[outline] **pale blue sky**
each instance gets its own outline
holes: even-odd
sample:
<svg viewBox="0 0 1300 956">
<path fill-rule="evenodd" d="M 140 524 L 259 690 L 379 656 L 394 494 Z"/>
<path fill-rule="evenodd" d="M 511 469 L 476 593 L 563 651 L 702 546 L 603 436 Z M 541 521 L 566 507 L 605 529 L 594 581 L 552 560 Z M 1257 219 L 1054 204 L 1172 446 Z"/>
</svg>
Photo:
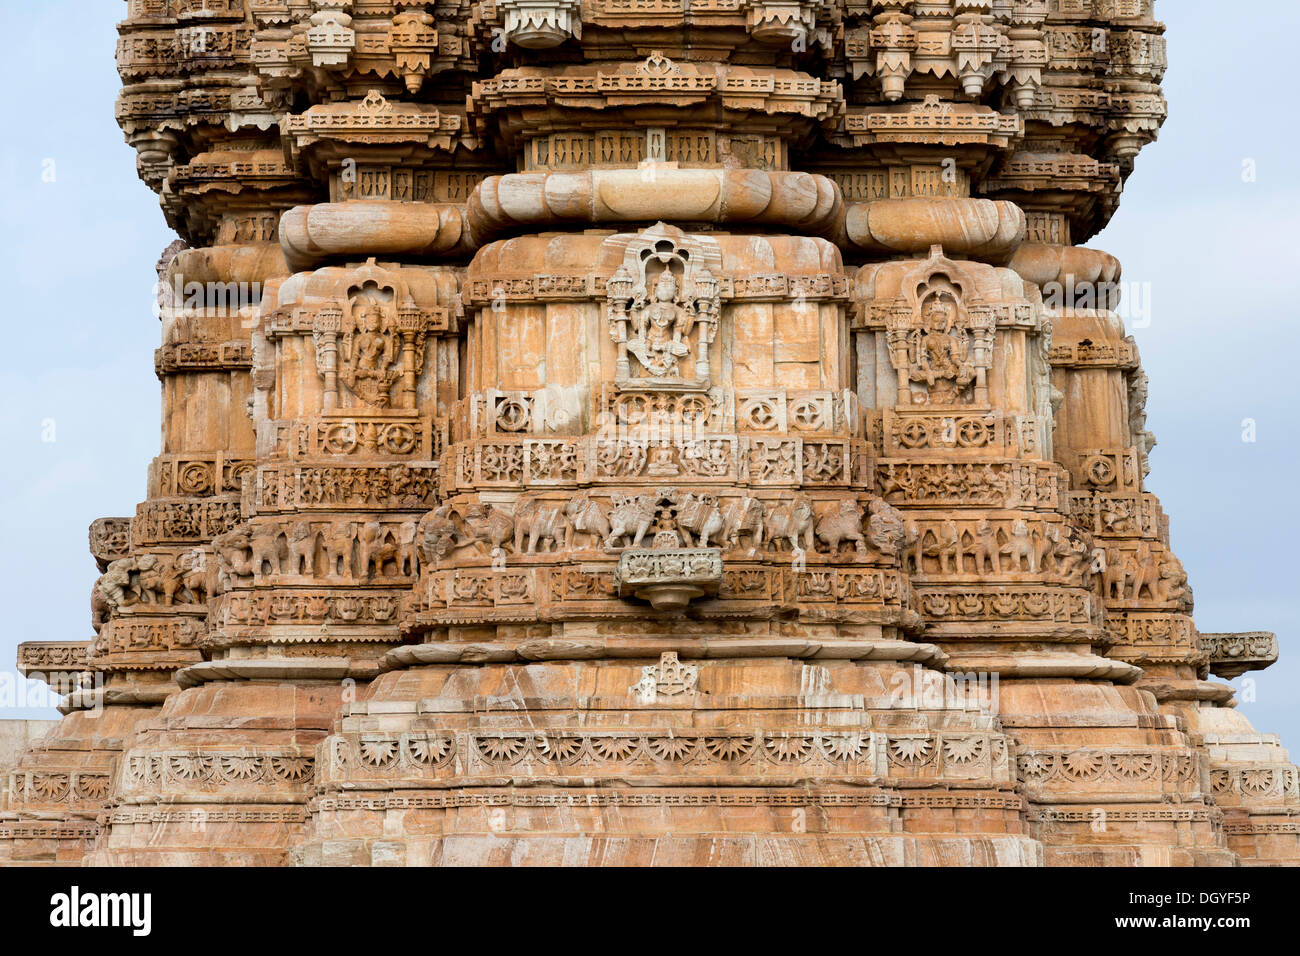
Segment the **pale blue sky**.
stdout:
<svg viewBox="0 0 1300 956">
<path fill-rule="evenodd" d="M 1300 379 L 1294 313 L 1300 290 L 1300 167 L 1291 75 L 1300 4 L 1276 0 L 1251 7 L 1266 29 L 1233 29 L 1212 0 L 1159 0 L 1156 11 L 1168 25 L 1170 69 L 1164 84 L 1172 113 L 1157 142 L 1142 152 L 1113 225 L 1089 244 L 1121 257 L 1126 281 L 1151 284 L 1151 324 L 1134 331 L 1152 382 L 1148 422 L 1159 438 L 1148 483 L 1172 516 L 1173 543 L 1194 585 L 1200 630 L 1272 629 L 1280 635 L 1283 660 L 1255 678 L 1257 700 L 1241 707 L 1257 726 L 1300 748 L 1300 692 L 1287 689 L 1300 678 L 1300 605 L 1293 595 L 1300 522 L 1293 499 L 1300 433 L 1295 407 Z M 113 120 L 115 25 L 126 4 L 109 0 L 2 1 L 9 42 L 0 64 L 4 98 L 0 174 L 9 187 L 0 211 L 0 260 L 8 264 L 8 347 L 0 359 L 0 436 L 9 454 L 0 477 L 0 592 L 7 615 L 0 633 L 0 670 L 11 673 L 16 645 L 23 640 L 82 640 L 90 638 L 88 593 L 97 572 L 85 544 L 87 525 L 99 515 L 129 515 L 144 495 L 146 466 L 159 447 L 159 389 L 151 363 L 160 330 L 151 310 L 154 261 L 171 238 L 153 195 L 135 176 L 134 157 Z M 51 716 L 51 712 L 0 708 L 0 717 Z M 1257 422 L 1258 441 L 1241 441 L 1244 418 Z M 1242 163 L 1250 158 L 1257 168 L 1256 182 L 1242 182 Z M 56 441 L 42 442 L 43 421 L 54 420 Z M 45 160 L 54 160 L 55 182 L 41 181 Z"/>
</svg>

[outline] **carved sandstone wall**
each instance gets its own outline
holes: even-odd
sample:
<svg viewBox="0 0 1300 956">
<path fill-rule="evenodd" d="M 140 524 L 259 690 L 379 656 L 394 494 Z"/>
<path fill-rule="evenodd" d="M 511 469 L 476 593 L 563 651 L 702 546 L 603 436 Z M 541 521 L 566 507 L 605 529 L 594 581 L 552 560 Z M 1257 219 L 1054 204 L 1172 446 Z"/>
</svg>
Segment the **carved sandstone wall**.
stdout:
<svg viewBox="0 0 1300 956">
<path fill-rule="evenodd" d="M 84 858 L 95 864 L 1229 864 L 1300 862 L 1300 783 L 1285 751 L 1235 713 L 1225 678 L 1276 659 L 1271 634 L 1199 635 L 1188 585 L 1147 476 L 1146 378 L 1115 309 L 1119 262 L 1080 245 L 1107 223 L 1138 152 L 1163 122 L 1164 34 L 1148 0 L 438 0 L 130 0 L 119 43 L 119 121 L 180 240 L 162 256 L 164 442 L 135 515 L 92 527 L 95 641 L 62 671 L 97 675 L 56 731 L 62 749 L 35 748 L 18 761 L 0 823 L 0 861 Z"/>
</svg>

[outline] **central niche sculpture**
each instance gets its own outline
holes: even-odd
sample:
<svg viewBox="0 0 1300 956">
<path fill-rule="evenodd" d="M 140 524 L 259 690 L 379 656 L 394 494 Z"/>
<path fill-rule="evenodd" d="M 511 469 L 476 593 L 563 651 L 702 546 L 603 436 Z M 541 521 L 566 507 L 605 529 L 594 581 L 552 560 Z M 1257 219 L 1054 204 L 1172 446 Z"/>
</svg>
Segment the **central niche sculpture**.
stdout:
<svg viewBox="0 0 1300 956">
<path fill-rule="evenodd" d="M 982 405 L 988 403 L 987 373 L 991 364 L 994 325 L 991 313 L 978 299 L 967 296 L 960 269 L 936 251 L 906 282 L 906 295 L 891 310 L 887 331 L 892 364 L 898 373 L 900 405 Z"/>
<path fill-rule="evenodd" d="M 710 383 L 709 348 L 717 331 L 720 303 L 718 278 L 701 260 L 700 252 L 671 236 L 661 223 L 629 242 L 623 263 L 607 283 L 611 334 L 618 347 L 615 381 L 619 386 L 705 389 Z"/>
<path fill-rule="evenodd" d="M 362 401 L 379 409 L 390 406 L 392 386 L 402 373 L 397 366 L 400 349 L 400 337 L 393 326 L 391 293 L 380 289 L 376 283 L 368 282 L 349 298 L 341 344 L 340 380 Z"/>
<path fill-rule="evenodd" d="M 424 355 L 430 316 L 417 306 L 408 286 L 398 273 L 378 267 L 371 258 L 365 265 L 341 273 L 328 304 L 314 315 L 312 326 L 318 372 L 323 379 L 322 412 L 328 416 L 345 408 L 396 414 L 416 409 L 417 381 L 424 368 Z"/>
<path fill-rule="evenodd" d="M 944 277 L 937 276 L 920 304 L 920 320 L 912 335 L 910 378 L 914 384 L 924 384 L 929 401 L 936 404 L 954 404 L 968 399 L 971 385 L 975 377 L 975 370 L 970 361 L 970 336 L 959 310 L 956 291 Z"/>
</svg>

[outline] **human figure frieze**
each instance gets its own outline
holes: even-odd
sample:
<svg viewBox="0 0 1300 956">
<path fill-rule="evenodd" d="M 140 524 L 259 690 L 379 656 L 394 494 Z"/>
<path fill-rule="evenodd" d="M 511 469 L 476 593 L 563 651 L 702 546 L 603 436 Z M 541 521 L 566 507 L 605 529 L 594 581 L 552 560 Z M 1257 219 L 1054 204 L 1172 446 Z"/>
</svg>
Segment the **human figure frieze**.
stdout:
<svg viewBox="0 0 1300 956">
<path fill-rule="evenodd" d="M 1062 341 L 1056 336 L 1051 347 L 1050 362 L 1053 368 L 1079 369 L 1084 368 L 1112 368 L 1127 372 L 1138 369 L 1140 361 L 1136 345 L 1131 336 L 1115 343 L 1097 342 L 1084 338 L 1073 341 Z"/>
<path fill-rule="evenodd" d="M 906 459 L 877 459 L 875 466 L 879 492 L 889 502 L 897 505 L 939 507 L 958 509 L 971 507 L 1013 509 L 1042 509 L 1058 511 L 1066 499 L 1067 475 L 1056 463 L 1012 460 L 1004 461 L 979 461 L 917 462 Z"/>
<path fill-rule="evenodd" d="M 625 435 L 597 435 L 571 439 L 494 439 L 454 445 L 445 478 L 449 487 L 467 490 L 528 484 L 616 484 L 638 479 L 652 481 L 668 478 L 691 484 L 727 481 L 755 486 L 792 487 L 846 487 L 871 483 L 871 450 L 865 442 L 839 438 L 765 438 L 731 435 L 686 435 L 679 438 L 656 432 L 652 438 L 635 432 Z"/>
<path fill-rule="evenodd" d="M 253 501 L 256 513 L 327 511 L 344 509 L 397 511 L 424 510 L 431 506 L 438 487 L 437 462 L 416 463 L 347 465 L 305 462 L 301 463 L 281 463 L 259 466 Z"/>
<path fill-rule="evenodd" d="M 428 572 L 401 617 L 404 634 L 419 635 L 445 627 L 602 620 L 645 623 L 651 613 L 681 611 L 689 599 L 692 615 L 697 618 L 768 620 L 775 614 L 796 619 L 804 617 L 822 624 L 879 625 L 920 632 L 923 620 L 913 605 L 913 591 L 897 569 L 837 566 L 795 571 L 785 567 L 750 564 L 719 567 L 716 549 L 629 549 L 616 562 L 592 571 L 569 565 L 550 567 L 510 566 L 503 570 L 469 567 Z M 462 659 L 455 646 L 440 647 L 441 660 L 452 662 Z M 514 657 L 513 641 L 507 634 L 500 653 Z M 650 645 L 681 646 L 682 637 Z M 473 648 L 463 659 L 478 659 Z"/>
<path fill-rule="evenodd" d="M 96 519 L 89 526 L 88 536 L 90 553 L 95 559 L 101 573 L 107 570 L 108 564 L 117 559 L 128 556 L 130 547 L 131 519 L 127 517 L 105 517 Z"/>
<path fill-rule="evenodd" d="M 1156 497 L 1146 492 L 1085 490 L 1070 492 L 1068 496 L 1070 516 L 1073 523 L 1099 537 L 1138 537 L 1154 540 L 1164 537 L 1166 518 Z"/>
</svg>

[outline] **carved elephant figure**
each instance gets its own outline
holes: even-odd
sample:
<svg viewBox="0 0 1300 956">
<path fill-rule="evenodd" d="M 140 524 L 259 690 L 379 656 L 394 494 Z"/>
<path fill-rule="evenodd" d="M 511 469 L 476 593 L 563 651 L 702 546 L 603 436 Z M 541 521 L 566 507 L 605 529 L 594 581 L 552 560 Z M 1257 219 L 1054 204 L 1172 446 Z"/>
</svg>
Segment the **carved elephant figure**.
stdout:
<svg viewBox="0 0 1300 956">
<path fill-rule="evenodd" d="M 176 567 L 180 576 L 180 590 L 188 599 L 190 603 L 201 604 L 208 600 L 208 566 L 206 552 L 197 548 L 183 553 L 176 558 Z"/>
<path fill-rule="evenodd" d="M 1117 548 L 1107 548 L 1105 552 L 1105 566 L 1103 574 L 1104 594 L 1107 599 L 1124 600 L 1127 595 L 1127 589 L 1130 578 L 1130 570 L 1126 564 L 1123 555 Z"/>
<path fill-rule="evenodd" d="M 250 535 L 250 543 L 252 554 L 252 566 L 256 577 L 279 574 L 281 570 L 278 543 L 278 536 L 274 526 L 254 526 Z"/>
<path fill-rule="evenodd" d="M 677 524 L 688 546 L 707 548 L 710 538 L 720 533 L 724 526 L 724 520 L 715 495 L 700 495 L 688 494 L 680 503 L 677 513 Z M 696 536 L 694 546 L 692 542 L 692 534 Z"/>
<path fill-rule="evenodd" d="M 605 544 L 606 548 L 611 550 L 620 546 L 638 547 L 654 522 L 655 510 L 655 500 L 649 495 L 630 496 L 614 494 L 611 499 L 612 505 L 609 516 L 610 522 L 610 531 Z"/>
<path fill-rule="evenodd" d="M 587 537 L 587 544 L 603 544 L 609 537 L 611 528 L 609 519 L 600 504 L 592 500 L 589 493 L 584 491 L 569 501 L 565 509 L 568 525 L 568 537 L 565 543 L 566 550 L 572 550 L 577 535 L 581 534 Z"/>
<path fill-rule="evenodd" d="M 218 564 L 218 585 L 223 591 L 228 589 L 233 579 L 252 576 L 254 571 L 251 556 L 251 544 L 249 530 L 245 525 L 214 537 L 213 544 Z"/>
<path fill-rule="evenodd" d="M 981 520 L 976 528 L 973 545 L 974 569 L 976 574 L 983 574 L 987 571 L 994 573 L 1001 573 L 1001 553 L 996 530 L 987 520 Z"/>
<path fill-rule="evenodd" d="M 96 586 L 110 610 L 133 604 L 135 599 L 131 589 L 131 575 L 135 568 L 134 558 L 127 557 L 111 561 L 107 570 L 98 580 Z"/>
<path fill-rule="evenodd" d="M 866 538 L 862 530 L 862 514 L 856 501 L 846 498 L 839 501 L 837 506 L 818 519 L 815 526 L 816 537 L 828 546 L 829 554 L 833 557 L 838 556 L 844 544 L 852 544 L 857 554 L 865 556 L 867 552 Z"/>
<path fill-rule="evenodd" d="M 301 521 L 294 523 L 290 530 L 288 541 L 289 574 L 311 575 L 315 573 L 315 555 L 317 534 L 309 522 Z"/>
<path fill-rule="evenodd" d="M 418 573 L 419 565 L 419 560 L 417 544 L 417 536 L 418 524 L 416 520 L 408 520 L 399 525 L 397 534 L 398 542 L 398 552 L 397 561 L 399 575 L 414 576 Z"/>
<path fill-rule="evenodd" d="M 417 535 L 420 545 L 422 560 L 427 567 L 434 568 L 464 541 L 451 518 L 451 507 L 444 504 L 425 515 L 419 522 Z"/>
<path fill-rule="evenodd" d="M 515 549 L 517 553 L 536 554 L 540 544 L 544 550 L 556 550 L 567 537 L 567 521 L 563 509 L 554 507 L 538 498 L 526 496 L 520 499 L 514 513 L 515 529 Z"/>
<path fill-rule="evenodd" d="M 100 585 L 100 580 L 97 580 L 91 591 L 91 621 L 94 632 L 99 633 L 103 625 L 107 620 L 113 608 Z"/>
<path fill-rule="evenodd" d="M 174 604 L 178 596 L 184 599 L 184 584 L 185 570 L 181 565 L 179 556 L 159 555 L 154 569 L 147 574 L 141 574 L 142 584 L 147 583 L 154 586 L 161 603 L 167 606 Z"/>
<path fill-rule="evenodd" d="M 1071 531 L 1063 536 L 1054 556 L 1057 571 L 1066 585 L 1079 587 L 1086 586 L 1085 576 L 1092 547 L 1090 536 L 1083 532 Z"/>
<path fill-rule="evenodd" d="M 914 521 L 906 521 L 904 527 L 906 547 L 903 557 L 903 570 L 920 573 L 923 569 L 923 560 L 925 549 L 925 531 Z"/>
<path fill-rule="evenodd" d="M 943 523 L 941 536 L 936 536 L 936 551 L 939 561 L 939 571 L 944 574 L 953 573 L 964 573 L 965 567 L 965 553 L 961 530 L 954 521 L 948 520 Z"/>
<path fill-rule="evenodd" d="M 474 544 L 481 553 L 489 553 L 501 549 L 514 538 L 516 525 L 515 519 L 508 513 L 487 503 L 479 503 L 468 506 L 464 513 L 464 522 L 470 540 L 463 542 Z"/>
<path fill-rule="evenodd" d="M 143 554 L 134 559 L 135 570 L 134 589 L 136 600 L 145 604 L 169 604 L 179 582 L 174 576 L 170 556 L 165 555 Z M 168 593 L 169 579 L 171 576 L 170 593 Z"/>
<path fill-rule="evenodd" d="M 397 562 L 399 547 L 378 520 L 370 520 L 362 523 L 357 535 L 360 575 L 367 580 L 382 575 L 386 562 Z"/>
<path fill-rule="evenodd" d="M 1158 585 L 1159 571 L 1149 545 L 1145 542 L 1139 542 L 1134 559 L 1134 566 L 1133 577 L 1130 583 L 1132 599 L 1141 599 L 1144 589 L 1151 600 L 1159 600 Z"/>
<path fill-rule="evenodd" d="M 788 544 L 792 550 L 810 551 L 814 549 L 814 531 L 815 517 L 811 503 L 804 497 L 798 496 L 778 506 L 767 519 L 767 539 L 770 545 L 778 551 L 784 550 L 784 545 Z"/>
<path fill-rule="evenodd" d="M 1192 590 L 1187 585 L 1187 576 L 1181 563 L 1172 553 L 1166 553 L 1158 572 L 1158 599 L 1162 601 L 1177 601 L 1186 609 L 1191 609 Z"/>
<path fill-rule="evenodd" d="M 337 521 L 330 524 L 322 534 L 322 543 L 326 558 L 327 576 L 348 578 L 353 576 L 352 561 L 353 543 L 357 534 L 356 522 Z"/>
<path fill-rule="evenodd" d="M 1045 571 L 1054 571 L 1058 568 L 1057 556 L 1062 548 L 1063 537 L 1060 526 L 1052 524 L 1046 524 L 1043 536 L 1035 539 L 1035 550 L 1037 567 Z"/>
<path fill-rule="evenodd" d="M 867 535 L 868 544 L 879 554 L 888 558 L 899 556 L 907 545 L 908 538 L 905 522 L 901 513 L 882 499 L 877 498 L 871 501 L 868 508 Z"/>
<path fill-rule="evenodd" d="M 1027 570 L 1031 573 L 1036 573 L 1038 569 L 1038 553 L 1027 523 L 1023 520 L 1016 520 L 1013 525 L 1010 538 L 1003 551 L 1009 558 L 1010 570 L 1021 571 Z"/>
<path fill-rule="evenodd" d="M 725 515 L 721 541 L 728 548 L 740 548 L 740 536 L 749 536 L 752 548 L 761 548 L 764 540 L 764 528 L 765 510 L 761 501 L 749 495 L 732 501 Z"/>
</svg>

